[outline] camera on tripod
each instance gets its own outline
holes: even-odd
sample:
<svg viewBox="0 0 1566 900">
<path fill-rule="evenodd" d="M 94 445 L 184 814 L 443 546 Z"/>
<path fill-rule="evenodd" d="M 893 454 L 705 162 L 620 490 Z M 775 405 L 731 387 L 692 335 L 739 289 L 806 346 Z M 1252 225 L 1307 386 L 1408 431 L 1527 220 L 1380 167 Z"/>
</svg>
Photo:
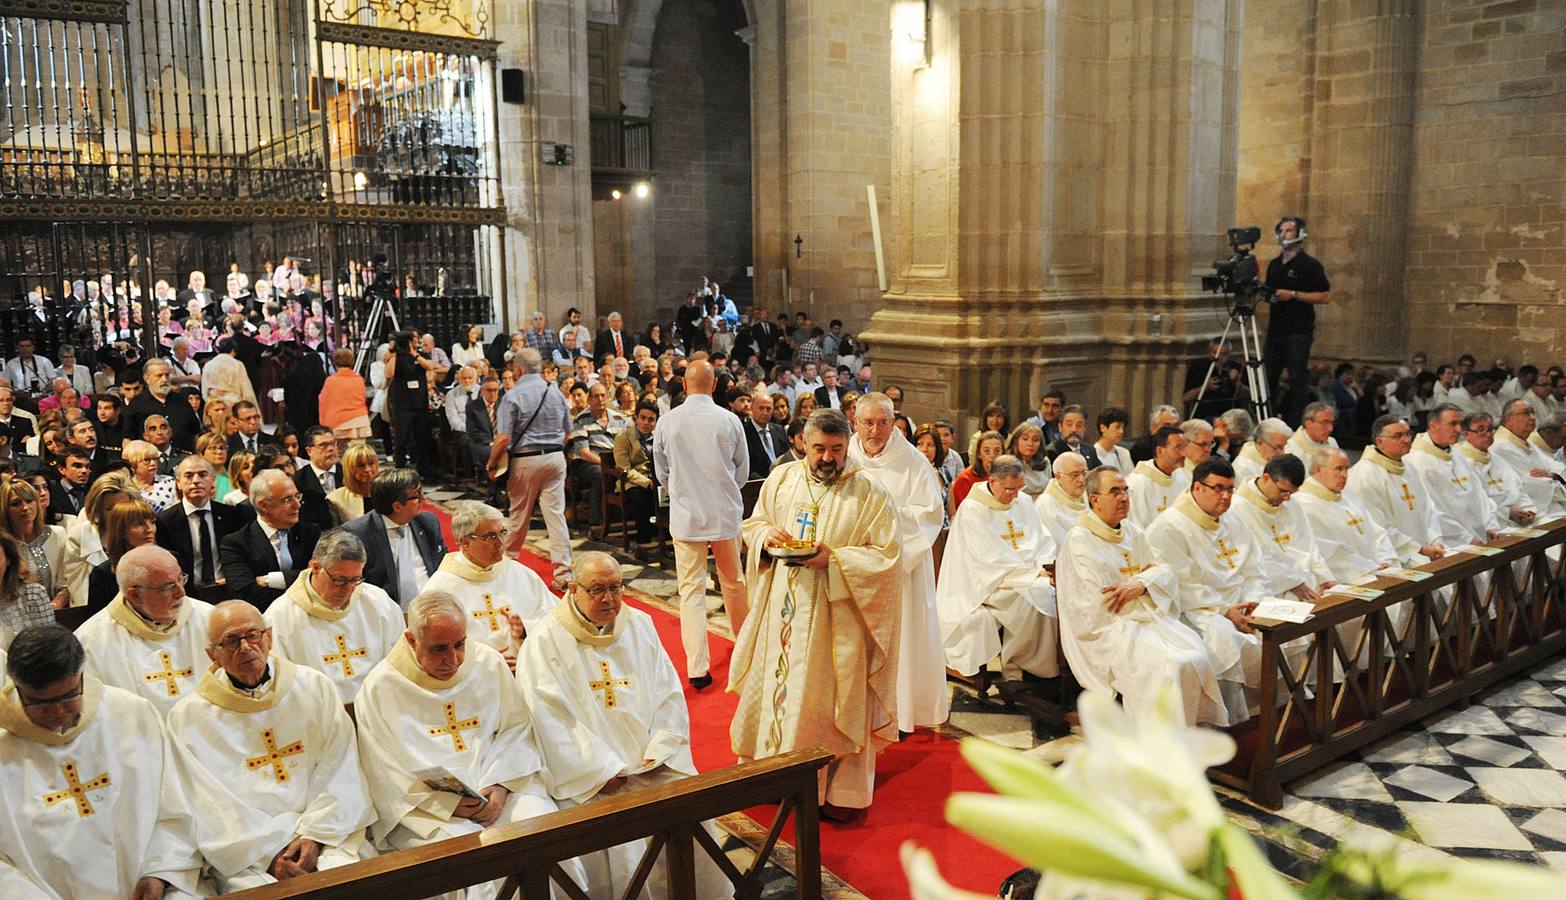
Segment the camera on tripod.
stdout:
<svg viewBox="0 0 1566 900">
<path fill-rule="evenodd" d="M 1256 302 L 1271 300 L 1273 290 L 1260 282 L 1258 264 L 1251 251 L 1260 240 L 1261 230 L 1258 225 L 1242 228 L 1229 228 L 1227 234 L 1231 257 L 1213 262 L 1214 274 L 1202 276 L 1203 291 L 1223 294 L 1232 298 L 1232 314 L 1246 316 L 1253 314 Z"/>
</svg>

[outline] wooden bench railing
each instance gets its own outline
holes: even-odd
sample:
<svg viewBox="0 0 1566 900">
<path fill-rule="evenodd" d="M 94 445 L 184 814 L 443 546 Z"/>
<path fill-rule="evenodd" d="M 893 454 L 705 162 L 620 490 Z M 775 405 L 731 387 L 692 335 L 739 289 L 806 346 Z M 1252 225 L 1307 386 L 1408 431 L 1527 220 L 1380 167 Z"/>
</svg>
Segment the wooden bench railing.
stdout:
<svg viewBox="0 0 1566 900">
<path fill-rule="evenodd" d="M 422 897 L 506 878 L 499 900 L 506 900 L 520 889 L 522 900 L 548 900 L 551 881 L 567 896 L 586 898 L 564 874 L 559 862 L 649 836 L 652 842 L 624 896 L 637 897 L 660 854 L 668 860 L 670 899 L 697 900 L 695 875 L 696 847 L 701 847 L 734 885 L 737 900 L 760 897 L 762 871 L 792 813 L 794 820 L 796 898 L 814 900 L 821 897 L 819 838 L 818 772 L 832 761 L 829 752 L 812 748 L 709 772 L 664 785 L 634 790 L 519 823 L 505 825 L 226 896 L 254 900 L 307 896 L 321 900 Z M 708 819 L 772 801 L 780 803 L 776 817 L 749 870 L 740 871 L 699 824 Z"/>
<path fill-rule="evenodd" d="M 1241 749 L 1235 761 L 1211 773 L 1215 779 L 1245 790 L 1255 802 L 1274 809 L 1282 804 L 1282 785 L 1446 707 L 1464 704 L 1476 693 L 1566 649 L 1566 606 L 1562 594 L 1562 563 L 1552 562 L 1545 551 L 1566 544 L 1566 520 L 1540 527 L 1548 534 L 1539 537 L 1503 536 L 1489 544 L 1504 550 L 1497 556 L 1452 555 L 1420 567 L 1435 574 L 1421 583 L 1383 577 L 1364 586 L 1385 591 L 1373 601 L 1332 595 L 1317 603 L 1313 618 L 1304 623 L 1258 622 L 1263 637 L 1259 712 L 1256 718 L 1232 731 Z M 1281 647 L 1300 638 L 1310 642 L 1300 672 L 1293 671 Z M 1361 630 L 1350 646 L 1341 637 L 1338 626 L 1361 619 Z M 1407 602 L 1401 635 L 1395 634 L 1389 608 Z M 1432 593 L 1449 585 L 1453 594 L 1443 610 Z M 1334 663 L 1342 670 L 1342 678 L 1334 678 Z"/>
</svg>

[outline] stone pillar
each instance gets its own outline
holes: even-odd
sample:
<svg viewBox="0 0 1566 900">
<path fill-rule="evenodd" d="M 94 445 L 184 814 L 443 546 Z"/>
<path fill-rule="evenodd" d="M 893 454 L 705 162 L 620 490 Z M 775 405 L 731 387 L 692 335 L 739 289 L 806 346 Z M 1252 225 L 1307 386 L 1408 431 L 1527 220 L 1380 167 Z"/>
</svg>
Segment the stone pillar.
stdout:
<svg viewBox="0 0 1566 900">
<path fill-rule="evenodd" d="M 1033 407 L 1045 386 L 1059 387 L 1094 410 L 1109 402 L 1128 405 L 1138 417 L 1152 405 L 1179 400 L 1186 363 L 1224 323 L 1220 305 L 1198 293 L 1199 277 L 1216 257 L 1234 206 L 1239 0 L 1059 0 L 931 0 L 927 66 L 915 39 L 924 6 L 916 0 L 896 0 L 893 9 L 894 164 L 888 246 L 891 285 L 869 331 L 878 385 L 901 383 L 916 419 L 966 413 L 965 433 L 984 402 L 998 399 L 1017 415 Z"/>
<path fill-rule="evenodd" d="M 542 309 L 552 324 L 559 325 L 568 307 L 579 306 L 588 322 L 594 319 L 594 251 L 591 198 L 590 138 L 586 36 L 588 0 L 533 0 L 496 5 L 496 38 L 501 42 L 499 66 L 523 68 L 528 78 L 527 103 L 520 105 L 502 104 L 499 119 L 502 191 L 508 215 L 503 251 L 506 278 L 502 322 L 513 331 L 527 327 L 532 309 Z M 567 166 L 543 165 L 542 146 L 565 143 L 575 148 L 575 164 Z"/>
</svg>

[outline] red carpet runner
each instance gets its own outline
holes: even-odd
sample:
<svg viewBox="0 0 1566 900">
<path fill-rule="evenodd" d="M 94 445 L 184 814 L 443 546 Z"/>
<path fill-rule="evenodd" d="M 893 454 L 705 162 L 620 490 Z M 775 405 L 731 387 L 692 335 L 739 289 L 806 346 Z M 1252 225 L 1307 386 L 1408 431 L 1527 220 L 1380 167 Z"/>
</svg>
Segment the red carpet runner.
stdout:
<svg viewBox="0 0 1566 900">
<path fill-rule="evenodd" d="M 1004 878 L 1020 867 L 1016 862 L 979 843 L 944 822 L 944 800 L 955 791 L 988 790 L 959 757 L 957 742 L 923 729 L 910 738 L 885 750 L 878 758 L 875 800 L 865 819 L 848 827 L 822 822 L 822 865 L 865 895 L 877 900 L 909 896 L 897 854 L 902 843 L 910 838 L 933 852 L 945 877 L 958 887 L 993 896 Z M 708 771 L 734 764 L 728 733 L 738 696 L 725 691 L 732 643 L 711 634 L 713 685 L 699 692 L 685 688 L 691 720 L 693 758 L 699 770 Z M 633 599 L 629 602 L 652 616 L 665 648 L 684 682 L 685 667 L 677 617 Z M 553 576 L 548 560 L 524 550 L 520 561 L 537 570 L 547 583 Z M 745 811 L 764 827 L 772 823 L 777 808 L 768 805 Z M 441 519 L 449 546 L 456 546 L 450 535 L 449 517 L 437 507 L 426 507 Z"/>
</svg>

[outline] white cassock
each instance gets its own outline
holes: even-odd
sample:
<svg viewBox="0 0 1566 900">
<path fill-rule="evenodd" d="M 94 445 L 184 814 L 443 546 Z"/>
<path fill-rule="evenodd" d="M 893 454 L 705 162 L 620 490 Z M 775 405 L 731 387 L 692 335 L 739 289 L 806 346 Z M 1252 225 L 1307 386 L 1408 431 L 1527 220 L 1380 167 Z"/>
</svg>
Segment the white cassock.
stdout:
<svg viewBox="0 0 1566 900">
<path fill-rule="evenodd" d="M 1350 584 L 1373 580 L 1375 569 L 1403 563 L 1386 530 L 1374 520 L 1354 498 L 1330 490 L 1312 476 L 1290 500 L 1304 513 L 1317 549 L 1335 581 Z"/>
<path fill-rule="evenodd" d="M 166 630 L 160 630 L 139 615 L 119 594 L 110 604 L 87 620 L 75 633 L 86 652 L 86 671 L 105 683 L 130 691 L 151 701 L 161 716 L 166 716 L 174 704 L 194 690 L 201 675 L 211 663 L 205 652 L 211 604 L 186 596 L 174 625 Z"/>
<path fill-rule="evenodd" d="M 1180 496 L 1189 491 L 1191 484 L 1191 472 L 1183 464 L 1171 474 L 1166 474 L 1159 469 L 1152 460 L 1145 460 L 1137 464 L 1133 472 L 1125 478 L 1130 497 L 1130 508 L 1128 519 L 1140 529 L 1146 529 L 1158 515 L 1168 509 Z"/>
<path fill-rule="evenodd" d="M 167 743 L 160 715 L 146 700 L 83 674 L 83 709 L 77 725 L 62 733 L 42 729 L 28 720 L 11 683 L 0 694 L 0 825 L 0 895 L 9 898 L 124 898 L 141 877 L 153 876 L 171 883 L 166 897 L 195 895 L 201 862 L 175 756 Z"/>
<path fill-rule="evenodd" d="M 1329 435 L 1325 443 L 1318 443 L 1310 438 L 1302 426 L 1292 435 L 1285 448 L 1285 452 L 1291 453 L 1301 460 L 1308 472 L 1315 453 L 1324 449 L 1338 449 L 1338 443 L 1335 438 Z"/>
<path fill-rule="evenodd" d="M 1042 494 L 1035 500 L 1035 507 L 1042 525 L 1049 531 L 1053 543 L 1057 550 L 1064 545 L 1066 536 L 1075 524 L 1077 517 L 1087 508 L 1085 498 L 1072 498 L 1060 485 L 1059 481 L 1052 478 Z"/>
<path fill-rule="evenodd" d="M 327 675 L 336 686 L 341 704 L 350 705 L 370 671 L 400 640 L 405 627 L 402 611 L 382 588 L 362 582 L 351 595 L 347 606 L 340 610 L 326 605 L 312 587 L 307 573 L 302 573 L 281 597 L 269 605 L 262 618 L 273 630 L 273 654 Z"/>
<path fill-rule="evenodd" d="M 1505 465 L 1495 462 L 1489 452 L 1481 451 L 1464 441 L 1456 444 L 1454 456 L 1457 462 L 1482 488 L 1491 501 L 1494 513 L 1489 527 L 1499 529 L 1512 526 L 1510 515 L 1513 510 L 1538 513 L 1538 507 L 1525 495 L 1516 479 Z"/>
<path fill-rule="evenodd" d="M 1551 477 L 1531 475 L 1534 470 L 1554 471 L 1554 460 L 1504 427 L 1496 427 L 1494 441 L 1489 452 L 1491 462 L 1505 467 L 1521 490 L 1541 516 L 1549 519 L 1566 511 L 1566 503 L 1562 502 L 1563 494 L 1558 484 Z"/>
<path fill-rule="evenodd" d="M 357 861 L 375 813 L 360 765 L 354 726 L 340 700 L 337 686 L 324 674 L 273 655 L 269 670 L 271 677 L 254 693 L 236 687 L 222 668 L 209 669 L 193 694 L 179 702 L 167 717 L 170 739 L 185 764 L 186 794 L 195 811 L 199 848 L 225 892 L 274 883 L 267 870 L 276 854 L 299 836 L 322 844 L 317 865 L 321 871 Z"/>
<path fill-rule="evenodd" d="M 525 632 L 529 635 L 559 600 L 534 570 L 514 559 L 504 558 L 496 565 L 485 568 L 478 567 L 459 550 L 448 553 L 426 586 L 425 591 L 440 590 L 452 593 L 463 605 L 468 615 L 468 638 L 470 643 L 485 643 L 507 656 L 514 656 L 518 648 L 512 639 L 508 613 L 514 613 L 523 620 Z"/>
<path fill-rule="evenodd" d="M 1289 591 L 1303 584 L 1311 590 L 1318 590 L 1322 583 L 1335 580 L 1316 547 L 1306 516 L 1296 503 L 1288 502 L 1275 506 L 1268 502 L 1257 486 L 1255 478 L 1240 483 L 1226 517 L 1236 517 L 1255 538 L 1261 552 L 1259 560 L 1263 579 L 1272 595 L 1282 597 Z"/>
<path fill-rule="evenodd" d="M 1425 432 L 1415 438 L 1411 452 L 1403 460 L 1406 467 L 1416 471 L 1424 484 L 1436 522 L 1436 537 L 1444 546 L 1453 547 L 1472 542 L 1484 543 L 1488 538 L 1488 530 L 1496 517 L 1496 510 L 1483 485 L 1457 457 L 1451 448 L 1443 449 L 1435 445 Z"/>
<path fill-rule="evenodd" d="M 912 732 L 918 726 L 935 726 L 949 718 L 950 690 L 945 678 L 941 623 L 936 606 L 936 584 L 932 548 L 942 529 L 944 514 L 938 477 L 927 459 L 895 428 L 885 448 L 878 457 L 867 457 L 857 434 L 850 440 L 849 465 L 858 467 L 892 496 L 898 519 L 903 584 L 901 629 L 899 633 L 897 683 L 897 720 L 899 731 Z"/>
<path fill-rule="evenodd" d="M 517 679 L 528 700 L 550 792 L 565 807 L 591 802 L 611 779 L 626 774 L 625 789 L 677 781 L 697 773 L 690 750 L 690 721 L 679 676 L 662 645 L 649 615 L 624 605 L 611 631 L 604 633 L 582 618 L 572 603 L 564 601 L 530 628 L 518 660 Z M 621 898 L 648 847 L 648 839 L 641 839 L 581 858 L 593 898 Z M 702 854 L 698 854 L 698 897 L 732 896 L 729 882 Z M 667 894 L 665 855 L 639 897 L 661 897 Z"/>
<path fill-rule="evenodd" d="M 975 485 L 968 497 L 978 502 L 962 504 L 952 522 L 936 595 L 947 666 L 971 677 L 999 653 L 1004 678 L 1017 681 L 1023 671 L 1046 679 L 1058 675 L 1056 593 L 1042 567 L 1056 556 L 1056 545 L 1040 521 L 1032 501 L 1021 495 L 1008 505 L 1000 504 L 985 483 Z"/>
<path fill-rule="evenodd" d="M 1418 549 L 1437 540 L 1437 528 L 1434 513 L 1430 505 L 1429 493 L 1417 471 L 1412 471 L 1401 461 L 1393 461 L 1371 446 L 1350 470 L 1343 493 L 1356 502 L 1386 529 L 1395 549 L 1407 565 L 1417 565 L 1429 561 Z"/>
<path fill-rule="evenodd" d="M 413 773 L 431 767 L 443 768 L 476 791 L 498 784 L 511 791 L 496 824 L 519 822 L 558 810 L 544 783 L 529 713 L 522 691 L 500 654 L 483 643 L 467 647 L 465 661 L 451 680 L 439 681 L 420 669 L 410 646 L 403 640 L 371 671 L 354 703 L 361 761 L 378 817 L 371 834 L 381 844 L 399 850 L 482 830 L 478 823 L 452 815 L 461 797 L 455 793 L 432 789 Z M 494 896 L 499 882 L 467 888 L 468 898 Z M 573 861 L 562 866 L 582 885 L 579 865 Z"/>
<path fill-rule="evenodd" d="M 1090 510 L 1082 512 L 1063 544 L 1056 565 L 1062 645 L 1074 677 L 1084 686 L 1122 695 L 1126 710 L 1143 710 L 1147 698 L 1169 684 L 1178 686 L 1187 723 L 1226 726 L 1246 719 L 1245 706 L 1238 707 L 1238 719 L 1231 717 L 1201 635 L 1180 620 L 1178 575 L 1169 565 L 1155 562 L 1141 530 L 1127 521 L 1112 529 Z M 1103 600 L 1103 588 L 1130 580 L 1139 581 L 1148 591 L 1117 613 L 1111 613 Z"/>
<path fill-rule="evenodd" d="M 1237 483 L 1251 480 L 1261 476 L 1265 467 L 1267 460 L 1263 459 L 1260 453 L 1257 449 L 1254 441 L 1247 441 L 1231 463 Z M 1308 467 L 1310 461 L 1302 460 Z M 1287 448 L 1284 452 L 1293 452 Z"/>
<path fill-rule="evenodd" d="M 1536 429 L 1528 438 L 1528 443 L 1532 446 L 1545 458 L 1551 462 L 1551 470 L 1557 475 L 1566 474 L 1566 463 L 1562 457 L 1562 451 L 1549 447 Z"/>
</svg>

